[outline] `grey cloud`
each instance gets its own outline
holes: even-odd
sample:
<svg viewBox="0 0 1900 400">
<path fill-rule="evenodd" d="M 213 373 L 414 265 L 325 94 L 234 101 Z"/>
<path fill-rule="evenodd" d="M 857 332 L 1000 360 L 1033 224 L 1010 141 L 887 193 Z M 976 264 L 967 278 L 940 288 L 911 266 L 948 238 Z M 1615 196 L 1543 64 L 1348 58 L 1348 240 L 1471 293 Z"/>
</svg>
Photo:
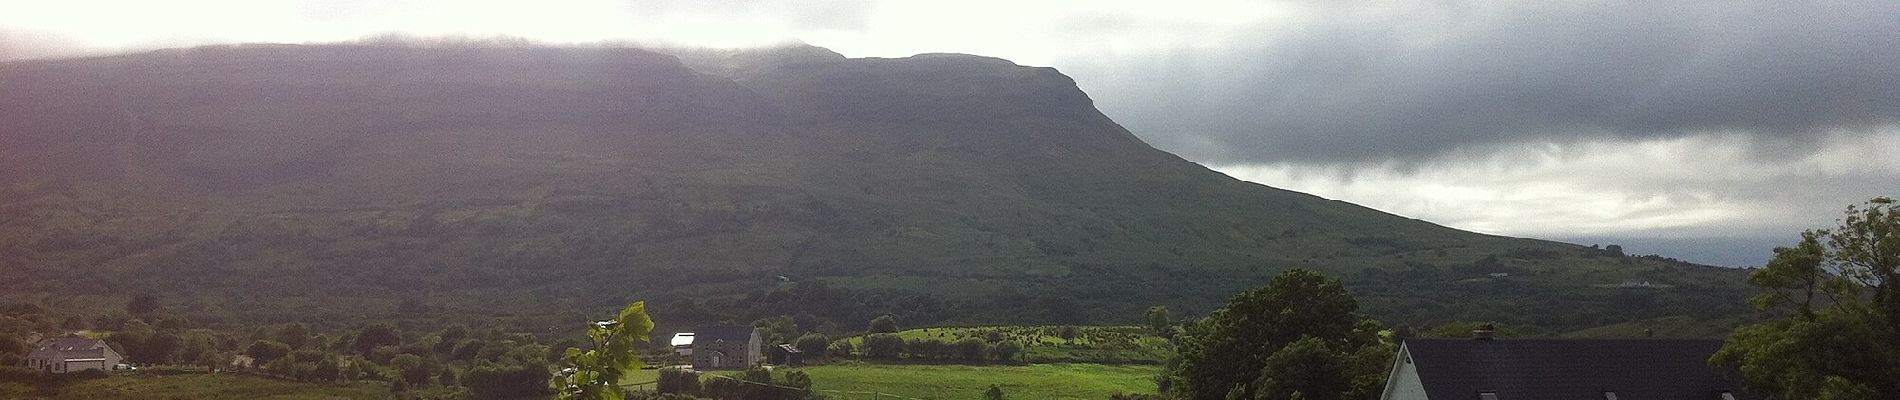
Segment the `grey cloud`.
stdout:
<svg viewBox="0 0 1900 400">
<path fill-rule="evenodd" d="M 861 30 L 870 26 L 870 14 L 877 4 L 869 0 L 760 1 L 729 1 L 657 0 L 628 0 L 625 5 L 637 15 L 648 17 L 665 18 L 683 15 L 714 16 L 762 16 L 790 22 L 793 28 L 806 29 Z"/>
<path fill-rule="evenodd" d="M 1415 160 L 1473 144 L 1609 136 L 1629 138 L 1671 137 L 1703 132 L 1737 132 L 1791 142 L 1837 130 L 1864 130 L 1900 123 L 1900 2 L 1609 2 L 1558 4 L 1538 2 L 1429 3 L 1411 7 L 1337 5 L 1299 23 L 1255 26 L 1242 35 L 1205 40 L 1226 40 L 1220 50 L 1173 50 L 1141 59 L 1069 60 L 1062 65 L 1087 85 L 1106 111 L 1155 145 L 1207 163 Z"/>
</svg>

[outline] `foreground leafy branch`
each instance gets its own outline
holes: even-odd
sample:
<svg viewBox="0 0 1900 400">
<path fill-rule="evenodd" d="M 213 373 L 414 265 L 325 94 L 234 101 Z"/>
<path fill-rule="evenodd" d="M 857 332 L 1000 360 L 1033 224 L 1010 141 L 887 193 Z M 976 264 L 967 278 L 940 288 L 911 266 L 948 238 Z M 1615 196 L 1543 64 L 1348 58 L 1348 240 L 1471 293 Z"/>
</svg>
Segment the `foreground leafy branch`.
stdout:
<svg viewBox="0 0 1900 400">
<path fill-rule="evenodd" d="M 644 366 L 638 355 L 637 343 L 648 342 L 654 325 L 645 310 L 643 301 L 636 301 L 621 311 L 616 319 L 596 322 L 590 326 L 588 334 L 593 343 L 593 349 L 584 351 L 578 348 L 566 349 L 565 358 L 568 367 L 555 379 L 555 385 L 560 387 L 557 400 L 591 400 L 624 399 L 628 394 L 619 384 L 627 371 L 636 370 Z"/>
</svg>

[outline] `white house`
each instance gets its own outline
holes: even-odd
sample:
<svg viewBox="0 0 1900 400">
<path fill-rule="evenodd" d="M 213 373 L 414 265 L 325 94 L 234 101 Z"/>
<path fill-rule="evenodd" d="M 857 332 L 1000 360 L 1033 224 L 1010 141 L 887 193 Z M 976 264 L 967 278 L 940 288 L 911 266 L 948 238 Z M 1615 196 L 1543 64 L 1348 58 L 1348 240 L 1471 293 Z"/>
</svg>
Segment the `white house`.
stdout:
<svg viewBox="0 0 1900 400">
<path fill-rule="evenodd" d="M 78 337 L 49 338 L 36 343 L 34 350 L 27 357 L 27 367 L 53 373 L 73 372 L 90 369 L 107 370 L 114 366 L 122 363 L 123 357 L 102 340 Z"/>
<path fill-rule="evenodd" d="M 1687 339 L 1493 339 L 1487 333 L 1472 339 L 1408 339 L 1402 342 L 1382 395 L 1382 400 L 1495 400 L 1554 399 L 1627 400 L 1634 399 L 1729 400 L 1747 399 L 1734 375 L 1709 365 L 1707 360 L 1723 345 L 1721 340 Z"/>
<path fill-rule="evenodd" d="M 691 357 L 692 353 L 692 346 L 695 334 L 691 332 L 681 332 L 674 335 L 670 341 L 670 344 L 678 355 Z"/>
</svg>

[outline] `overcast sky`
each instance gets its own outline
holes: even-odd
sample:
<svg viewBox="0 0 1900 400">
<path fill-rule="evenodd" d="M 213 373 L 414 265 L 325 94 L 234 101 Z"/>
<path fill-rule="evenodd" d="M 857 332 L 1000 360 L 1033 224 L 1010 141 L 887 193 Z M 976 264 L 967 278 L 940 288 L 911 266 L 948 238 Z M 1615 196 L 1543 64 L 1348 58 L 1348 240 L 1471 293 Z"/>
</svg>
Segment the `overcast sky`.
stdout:
<svg viewBox="0 0 1900 400">
<path fill-rule="evenodd" d="M 1900 1 L 1516 2 L 1446 0 L 1363 2 L 1299 1 L 782 1 L 600 0 L 505 2 L 426 0 L 249 1 L 243 0 L 104 1 L 64 0 L 10 4 L 0 16 L 0 60 L 229 42 L 325 42 L 398 31 L 419 36 L 514 36 L 561 44 L 619 40 L 726 47 L 805 42 L 856 57 L 894 57 L 926 52 L 962 52 L 1008 58 L 1025 65 L 1053 66 L 1074 77 L 1105 112 L 1154 145 L 1239 178 L 1338 199 L 1479 232 L 1593 243 L 1619 243 L 1635 253 L 1654 253 L 1721 265 L 1756 266 L 1803 229 L 1828 227 L 1846 205 L 1900 191 L 1900 43 Z"/>
</svg>

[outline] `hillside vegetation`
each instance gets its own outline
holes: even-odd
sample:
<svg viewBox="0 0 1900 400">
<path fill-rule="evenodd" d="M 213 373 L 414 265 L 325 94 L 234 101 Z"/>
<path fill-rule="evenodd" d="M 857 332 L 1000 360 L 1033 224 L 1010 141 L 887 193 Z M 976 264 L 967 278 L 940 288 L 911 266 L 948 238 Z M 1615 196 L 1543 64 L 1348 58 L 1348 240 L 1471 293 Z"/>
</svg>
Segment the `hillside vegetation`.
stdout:
<svg viewBox="0 0 1900 400">
<path fill-rule="evenodd" d="M 671 55 L 636 49 L 247 45 L 170 50 L 110 57 L 0 63 L 0 278 L 12 283 L 0 297 L 106 313 L 136 293 L 158 293 L 205 323 L 248 324 L 299 321 L 345 325 L 377 320 L 419 324 L 496 319 L 525 332 L 550 332 L 633 299 L 649 299 L 664 331 L 690 329 L 691 324 L 790 315 L 807 327 L 851 325 L 888 312 L 911 324 L 1128 323 L 1151 304 L 1200 313 L 1288 268 L 1304 267 L 1342 278 L 1372 315 L 1393 324 L 1424 326 L 1455 320 L 1489 320 L 1561 331 L 1672 316 L 1731 316 L 1745 314 L 1743 273 L 1562 243 L 1469 233 L 1345 203 L 1233 179 L 1148 146 L 1104 115 L 1062 73 L 986 57 L 942 54 L 893 59 L 848 59 L 812 46 L 739 52 L 675 51 Z M 1652 289 L 1617 288 L 1625 281 L 1654 281 Z"/>
</svg>

